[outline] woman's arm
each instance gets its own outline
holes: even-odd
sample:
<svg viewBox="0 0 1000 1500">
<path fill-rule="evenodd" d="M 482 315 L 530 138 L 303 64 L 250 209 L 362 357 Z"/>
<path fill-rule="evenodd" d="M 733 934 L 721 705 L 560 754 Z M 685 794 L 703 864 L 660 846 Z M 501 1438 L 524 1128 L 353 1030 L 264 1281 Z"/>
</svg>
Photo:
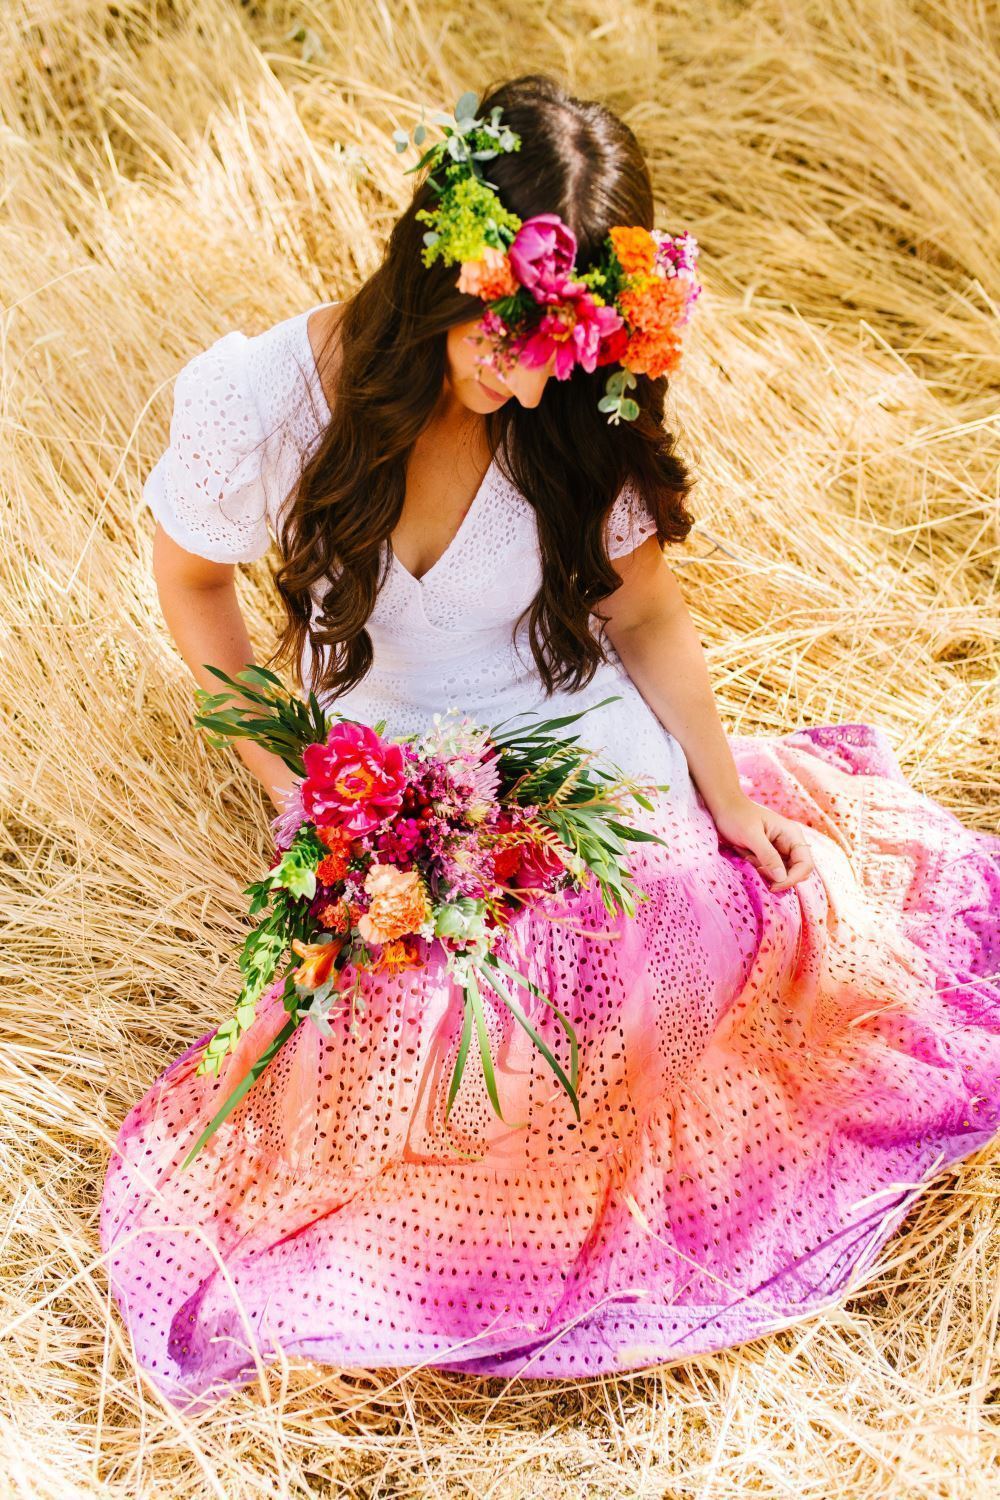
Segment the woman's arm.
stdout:
<svg viewBox="0 0 1000 1500">
<path fill-rule="evenodd" d="M 192 553 L 175 543 L 158 522 L 154 533 L 153 568 L 162 614 L 179 651 L 199 685 L 212 693 L 224 690 L 221 681 L 203 667 L 207 662 L 234 676 L 255 659 L 235 590 L 235 564 L 214 562 Z M 294 785 L 297 779 L 279 756 L 246 739 L 231 742 L 248 769 L 259 778 L 276 809 L 282 810 L 281 793 Z"/>
<path fill-rule="evenodd" d="M 633 681 L 663 725 L 681 744 L 695 782 L 725 841 L 744 851 L 778 889 L 799 881 L 814 867 L 801 825 L 756 803 L 742 792 L 732 754 L 716 707 L 703 649 L 679 588 L 655 537 L 650 538 L 632 552 L 612 561 L 621 581 L 619 588 L 600 604 L 600 612 L 607 617 L 606 633 Z"/>
</svg>

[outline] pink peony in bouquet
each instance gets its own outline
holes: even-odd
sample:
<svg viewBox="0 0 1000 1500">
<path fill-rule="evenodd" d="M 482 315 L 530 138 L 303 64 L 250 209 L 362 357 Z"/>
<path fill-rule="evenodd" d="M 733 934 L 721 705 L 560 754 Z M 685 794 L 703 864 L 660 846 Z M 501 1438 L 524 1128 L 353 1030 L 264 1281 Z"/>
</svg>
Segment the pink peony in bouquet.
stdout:
<svg viewBox="0 0 1000 1500">
<path fill-rule="evenodd" d="M 364 975 L 404 970 L 424 963 L 436 946 L 464 995 L 463 1028 L 446 1107 L 452 1108 L 475 1029 L 489 1100 L 501 1116 L 481 996 L 485 984 L 502 1000 L 542 1053 L 579 1116 L 576 1036 L 560 1009 L 498 952 L 500 938 L 517 910 L 529 903 L 546 912 L 548 899 L 597 881 L 606 910 L 634 914 L 637 898 L 624 858 L 629 840 L 661 840 L 627 823 L 624 807 L 630 797 L 649 811 L 647 792 L 655 790 L 598 763 L 594 754 L 558 733 L 589 711 L 546 720 L 523 715 L 490 729 L 451 709 L 420 736 L 385 738 L 383 725 L 369 726 L 323 710 L 311 692 L 307 703 L 290 695 L 273 672 L 250 666 L 233 678 L 206 664 L 232 690 L 216 695 L 197 689 L 198 723 L 217 745 L 236 737 L 252 738 L 279 755 L 300 779 L 271 825 L 276 853 L 267 875 L 247 888 L 252 919 L 270 907 L 245 940 L 239 963 L 245 979 L 234 1012 L 207 1042 L 196 1071 L 215 1074 L 254 1020 L 257 1002 L 285 960 L 284 1004 L 288 1020 L 209 1124 L 184 1161 L 187 1166 L 303 1020 L 329 1034 L 329 1016 L 350 1007 L 352 1031 L 364 1009 Z M 571 1044 L 568 1073 L 535 1029 L 515 995 L 521 986 L 552 1008 Z"/>
</svg>

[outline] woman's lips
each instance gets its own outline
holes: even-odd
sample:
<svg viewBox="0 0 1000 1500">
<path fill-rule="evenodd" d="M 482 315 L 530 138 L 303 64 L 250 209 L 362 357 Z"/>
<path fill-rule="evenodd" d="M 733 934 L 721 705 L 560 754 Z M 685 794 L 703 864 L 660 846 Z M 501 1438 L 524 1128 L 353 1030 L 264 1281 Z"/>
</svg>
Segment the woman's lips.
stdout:
<svg viewBox="0 0 1000 1500">
<path fill-rule="evenodd" d="M 481 377 L 477 376 L 478 382 L 487 394 L 492 398 L 499 401 L 507 400 L 509 393 L 496 391 L 490 388 Z"/>
</svg>

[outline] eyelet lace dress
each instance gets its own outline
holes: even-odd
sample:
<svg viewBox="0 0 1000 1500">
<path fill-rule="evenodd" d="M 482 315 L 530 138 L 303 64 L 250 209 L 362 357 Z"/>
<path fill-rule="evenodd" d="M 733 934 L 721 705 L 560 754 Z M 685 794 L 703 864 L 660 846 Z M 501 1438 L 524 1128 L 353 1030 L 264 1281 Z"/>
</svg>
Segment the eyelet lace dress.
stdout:
<svg viewBox="0 0 1000 1500">
<path fill-rule="evenodd" d="M 493 462 L 450 547 L 418 581 L 394 557 L 369 622 L 375 665 L 363 681 L 331 707 L 402 735 L 453 704 L 489 724 L 523 711 L 570 712 L 616 695 L 574 727 L 621 769 L 666 784 L 646 822 L 666 843 L 637 845 L 632 865 L 646 901 L 611 924 L 596 893 L 575 896 L 572 925 L 521 912 L 513 925 L 511 955 L 570 1018 L 580 1040 L 580 1122 L 545 1064 L 501 1005 L 490 1011 L 490 1038 L 506 1120 L 531 1122 L 520 1131 L 498 1121 L 471 1053 L 451 1114 L 443 1114 L 461 1029 L 462 997 L 438 960 L 400 975 L 370 977 L 361 1029 L 301 1027 L 192 1164 L 179 1167 L 193 1141 L 285 1020 L 277 980 L 220 1079 L 195 1074 L 204 1035 L 171 1062 L 123 1120 L 104 1183 L 100 1227 L 112 1288 L 141 1365 L 168 1399 L 193 1410 L 247 1381 L 280 1353 L 354 1369 L 429 1363 L 468 1374 L 558 1378 L 634 1369 L 729 1346 L 830 1307 L 859 1285 L 924 1185 L 1000 1132 L 1000 838 L 974 831 L 907 783 L 883 730 L 859 723 L 729 739 L 745 792 L 805 825 L 816 868 L 804 882 L 780 892 L 720 839 L 676 741 L 660 723 L 613 652 L 586 689 L 545 697 L 524 640 L 512 630 L 542 576 L 534 511 Z M 302 461 L 329 417 L 305 330 L 311 308 L 252 337 L 232 330 L 192 358 L 176 378 L 169 445 L 147 478 L 143 497 L 167 532 L 193 554 L 230 563 L 262 558 Z M 625 555 L 656 529 L 628 485 L 608 516 L 609 555 Z M 547 1006 L 524 1004 L 534 1025 L 565 1064 L 566 1040 Z M 316 669 L 306 647 L 303 681 Z"/>
</svg>

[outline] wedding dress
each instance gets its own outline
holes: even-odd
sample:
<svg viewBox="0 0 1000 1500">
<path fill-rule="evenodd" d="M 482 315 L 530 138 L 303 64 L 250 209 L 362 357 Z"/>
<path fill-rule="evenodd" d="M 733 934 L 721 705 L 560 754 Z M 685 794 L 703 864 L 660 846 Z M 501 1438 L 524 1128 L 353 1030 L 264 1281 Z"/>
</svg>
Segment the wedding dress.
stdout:
<svg viewBox="0 0 1000 1500">
<path fill-rule="evenodd" d="M 250 1379 L 280 1352 L 352 1368 L 419 1364 L 484 1375 L 577 1376 L 642 1367 L 735 1344 L 829 1307 L 858 1285 L 924 1185 L 1000 1131 L 1000 838 L 973 831 L 906 781 L 883 730 L 864 723 L 729 739 L 745 792 L 805 825 L 816 869 L 799 885 L 775 892 L 749 861 L 721 843 L 678 743 L 661 725 L 613 652 L 586 689 L 545 698 L 525 640 L 511 631 L 541 578 L 534 511 L 493 462 L 453 542 L 419 580 L 394 559 L 369 621 L 375 660 L 369 675 L 328 707 L 404 735 L 453 704 L 489 724 L 521 712 L 569 713 L 615 695 L 573 729 L 623 770 L 666 785 L 645 821 L 665 842 L 637 846 L 632 865 L 647 900 L 612 924 L 596 892 L 574 896 L 574 926 L 523 911 L 513 925 L 511 955 L 571 1019 L 580 1041 L 580 1122 L 542 1059 L 499 1003 L 490 1011 L 490 1036 L 505 1119 L 530 1123 L 518 1130 L 497 1119 L 472 1054 L 448 1121 L 443 1112 L 461 1029 L 462 998 L 441 964 L 371 981 L 358 1034 L 334 1021 L 331 1037 L 304 1023 L 188 1169 L 179 1166 L 195 1138 L 284 1021 L 278 980 L 220 1079 L 194 1073 L 204 1035 L 167 1066 L 123 1121 L 104 1185 L 100 1228 L 113 1291 L 142 1366 L 168 1398 L 193 1408 Z M 191 359 L 176 378 L 169 445 L 147 478 L 143 497 L 169 534 L 188 550 L 220 562 L 253 561 L 268 551 L 281 502 L 329 414 L 305 329 L 311 308 L 252 337 L 230 331 Z M 609 516 L 609 555 L 625 555 L 656 528 L 628 486 Z M 563 1058 L 565 1039 L 549 1009 L 525 1006 L 549 1046 Z M 307 645 L 301 680 L 315 670 Z"/>
</svg>

